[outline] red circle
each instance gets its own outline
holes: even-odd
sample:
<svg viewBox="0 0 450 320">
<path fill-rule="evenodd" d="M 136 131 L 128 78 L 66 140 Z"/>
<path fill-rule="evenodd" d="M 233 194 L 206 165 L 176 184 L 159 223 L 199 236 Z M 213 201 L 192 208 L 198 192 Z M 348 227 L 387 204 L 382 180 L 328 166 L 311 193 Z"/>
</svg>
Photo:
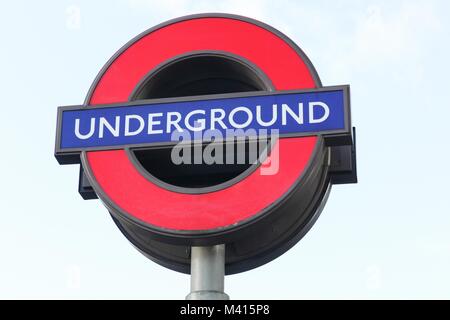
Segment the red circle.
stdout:
<svg viewBox="0 0 450 320">
<path fill-rule="evenodd" d="M 140 174 L 123 150 L 87 152 L 87 164 L 101 191 L 101 196 L 106 196 L 108 201 L 121 212 L 151 226 L 172 230 L 196 231 L 229 227 L 255 216 L 284 196 L 307 167 L 317 141 L 317 137 L 302 138 L 283 138 L 278 141 L 279 153 L 279 171 L 273 175 L 261 175 L 261 166 L 245 179 L 225 189 L 205 194 L 184 194 L 167 190 L 153 183 Z M 157 29 L 140 38 L 123 51 L 106 69 L 95 87 L 89 102 L 90 105 L 122 102 L 127 101 L 131 93 L 144 76 L 160 64 L 176 56 L 196 51 L 217 50 L 231 53 L 249 60 L 263 71 L 269 78 L 277 90 L 283 90 L 315 87 L 314 79 L 307 65 L 295 50 L 279 36 L 261 26 L 229 17 L 207 17 L 179 21 Z M 268 161 L 275 161 L 271 154 Z"/>
</svg>

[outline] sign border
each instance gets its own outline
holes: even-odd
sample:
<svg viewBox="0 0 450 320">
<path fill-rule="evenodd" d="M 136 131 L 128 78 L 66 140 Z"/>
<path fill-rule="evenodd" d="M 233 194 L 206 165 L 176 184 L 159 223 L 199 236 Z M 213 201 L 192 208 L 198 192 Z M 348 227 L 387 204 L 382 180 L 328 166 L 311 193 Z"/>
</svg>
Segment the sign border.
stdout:
<svg viewBox="0 0 450 320">
<path fill-rule="evenodd" d="M 105 108 L 112 108 L 132 106 L 186 102 L 205 101 L 210 100 L 268 96 L 294 94 L 337 91 L 342 91 L 344 99 L 344 128 L 326 131 L 326 133 L 316 132 L 288 133 L 279 135 L 280 138 L 316 136 L 322 136 L 325 138 L 327 145 L 346 144 L 351 144 L 351 126 L 350 85 L 338 85 L 309 89 L 269 91 L 257 91 L 234 93 L 190 96 L 170 98 L 150 99 L 144 99 L 119 103 L 92 105 L 80 105 L 62 106 L 58 107 L 57 116 L 57 126 L 55 146 L 55 156 L 60 164 L 75 164 L 80 162 L 80 154 L 84 151 L 96 151 L 126 149 L 134 150 L 141 149 L 148 149 L 173 146 L 180 143 L 179 141 L 167 142 L 145 143 L 107 146 L 93 147 L 67 148 L 61 148 L 62 122 L 62 115 L 64 111 L 77 110 L 87 110 Z M 198 143 L 198 140 L 190 140 L 182 144 Z M 248 137 L 251 139 L 257 139 L 257 137 Z M 228 141 L 226 139 L 219 141 Z"/>
</svg>

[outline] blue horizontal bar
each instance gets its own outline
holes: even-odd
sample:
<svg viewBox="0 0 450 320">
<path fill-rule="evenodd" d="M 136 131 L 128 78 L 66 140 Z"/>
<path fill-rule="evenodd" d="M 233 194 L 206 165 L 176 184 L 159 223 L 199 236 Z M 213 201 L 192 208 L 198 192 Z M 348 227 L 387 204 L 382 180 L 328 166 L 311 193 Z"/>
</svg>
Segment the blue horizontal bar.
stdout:
<svg viewBox="0 0 450 320">
<path fill-rule="evenodd" d="M 239 129 L 236 135 L 242 134 L 242 130 L 259 135 L 263 132 L 278 132 L 281 136 L 310 135 L 343 132 L 349 130 L 348 116 L 349 112 L 346 94 L 347 87 L 338 87 L 324 88 L 317 90 L 293 92 L 278 92 L 252 95 L 248 93 L 218 96 L 218 98 L 198 99 L 181 98 L 176 101 L 171 100 L 145 101 L 140 104 L 125 103 L 117 105 L 94 107 L 61 107 L 58 129 L 59 148 L 58 152 L 62 153 L 66 150 L 100 149 L 130 146 L 172 144 L 180 139 L 180 131 L 182 132 L 184 141 L 189 137 L 193 140 L 210 130 L 229 138 L 231 130 Z"/>
</svg>

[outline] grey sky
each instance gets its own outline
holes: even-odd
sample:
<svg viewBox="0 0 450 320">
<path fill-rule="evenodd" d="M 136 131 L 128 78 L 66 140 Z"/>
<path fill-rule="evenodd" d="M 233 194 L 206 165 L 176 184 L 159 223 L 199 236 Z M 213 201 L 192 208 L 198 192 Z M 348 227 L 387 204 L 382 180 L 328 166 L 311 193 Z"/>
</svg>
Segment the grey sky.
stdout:
<svg viewBox="0 0 450 320">
<path fill-rule="evenodd" d="M 1 109 L 0 134 L 3 149 L 0 165 L 2 169 L 0 240 L 0 298 L 117 298 L 170 299 L 184 298 L 189 289 L 189 277 L 165 269 L 149 261 L 135 250 L 116 228 L 100 201 L 83 201 L 77 193 L 78 168 L 74 166 L 59 166 L 53 156 L 57 105 L 82 104 L 89 87 L 99 70 L 111 55 L 131 38 L 153 25 L 181 15 L 204 12 L 224 12 L 241 14 L 264 21 L 288 35 L 307 53 L 318 71 L 324 85 L 351 84 L 353 123 L 357 128 L 359 185 L 334 186 L 330 199 L 317 223 L 302 241 L 280 258 L 258 269 L 226 278 L 226 291 L 233 299 L 386 298 L 450 298 L 450 208 L 448 201 L 449 118 L 450 30 L 449 1 L 173 1 L 75 1 L 4 1 L 0 6 L 0 31 L 1 35 L 0 66 Z"/>
</svg>

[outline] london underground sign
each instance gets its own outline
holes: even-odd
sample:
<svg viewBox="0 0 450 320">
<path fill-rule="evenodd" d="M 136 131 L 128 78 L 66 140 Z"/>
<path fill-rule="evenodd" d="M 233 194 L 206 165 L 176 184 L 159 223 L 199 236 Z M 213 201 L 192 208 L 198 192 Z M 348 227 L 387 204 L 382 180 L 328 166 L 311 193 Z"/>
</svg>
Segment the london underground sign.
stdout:
<svg viewBox="0 0 450 320">
<path fill-rule="evenodd" d="M 315 70 L 308 58 L 291 40 L 270 26 L 245 17 L 221 14 L 203 14 L 178 18 L 152 28 L 129 42 L 110 59 L 95 80 L 83 105 L 58 108 L 58 114 L 55 155 L 60 164 L 81 164 L 79 191 L 85 199 L 100 198 L 120 230 L 140 252 L 163 266 L 182 272 L 190 273 L 191 247 L 225 245 L 225 273 L 232 274 L 255 268 L 276 258 L 300 240 L 315 222 L 325 203 L 332 184 L 356 183 L 355 137 L 350 118 L 349 86 L 323 87 Z M 265 139 L 271 140 L 266 148 L 257 149 L 256 153 L 263 160 L 244 164 L 217 162 L 213 164 L 177 163 L 173 162 L 173 150 L 181 144 L 199 144 L 204 151 L 209 144 L 233 146 L 245 145 L 237 153 L 249 158 L 248 141 L 260 141 Z M 223 148 L 223 157 L 228 158 L 229 149 Z M 276 169 L 267 171 L 268 163 Z M 244 143 L 237 142 L 244 136 Z"/>
<path fill-rule="evenodd" d="M 188 133 L 184 137 L 193 137 L 195 132 L 210 130 L 218 130 L 222 137 L 230 137 L 227 131 L 235 129 L 253 129 L 254 131 L 246 131 L 248 136 L 253 132 L 257 138 L 261 130 L 276 130 L 283 136 L 300 136 L 350 134 L 349 122 L 348 87 L 343 86 L 311 90 L 270 93 L 230 94 L 220 96 L 214 95 L 207 97 L 167 99 L 140 101 L 132 103 L 99 106 L 88 108 L 82 106 L 76 107 L 63 107 L 59 110 L 56 157 L 63 159 L 65 154 L 73 155 L 73 153 L 88 150 L 116 149 L 120 147 L 142 147 L 169 144 L 180 140 L 174 140 L 175 132 Z"/>
</svg>

